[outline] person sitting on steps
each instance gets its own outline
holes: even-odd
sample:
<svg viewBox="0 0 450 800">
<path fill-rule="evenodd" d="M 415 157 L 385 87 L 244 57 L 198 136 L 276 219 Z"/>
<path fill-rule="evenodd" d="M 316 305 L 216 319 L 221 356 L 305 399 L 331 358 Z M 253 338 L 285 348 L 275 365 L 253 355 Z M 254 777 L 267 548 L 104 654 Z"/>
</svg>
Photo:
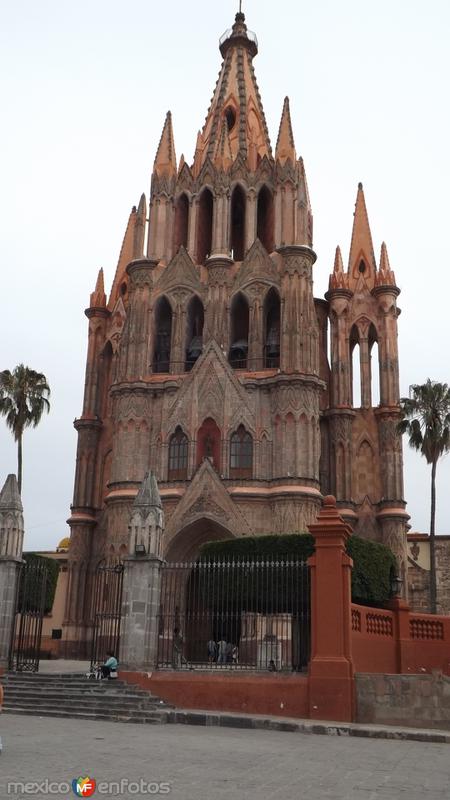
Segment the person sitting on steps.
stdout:
<svg viewBox="0 0 450 800">
<path fill-rule="evenodd" d="M 117 678 L 118 661 L 112 652 L 108 651 L 106 655 L 107 655 L 107 659 L 103 665 L 101 665 L 101 675 L 102 679 L 108 678 L 109 679 L 113 678 Z"/>
</svg>

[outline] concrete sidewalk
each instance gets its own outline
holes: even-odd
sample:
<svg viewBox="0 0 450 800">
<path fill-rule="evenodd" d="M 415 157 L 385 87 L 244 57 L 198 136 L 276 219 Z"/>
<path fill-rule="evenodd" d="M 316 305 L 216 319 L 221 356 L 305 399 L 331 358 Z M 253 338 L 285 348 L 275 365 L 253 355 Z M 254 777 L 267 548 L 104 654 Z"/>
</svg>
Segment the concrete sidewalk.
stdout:
<svg viewBox="0 0 450 800">
<path fill-rule="evenodd" d="M 161 711 L 165 724 L 182 724 L 199 726 L 259 730 L 268 730 L 282 732 L 295 733 L 391 740 L 416 741 L 445 744 L 450 744 L 450 731 L 429 729 L 424 729 L 354 723 L 344 723 L 332 721 L 321 721 L 257 715 L 251 715 L 227 712 L 184 710 Z"/>
</svg>

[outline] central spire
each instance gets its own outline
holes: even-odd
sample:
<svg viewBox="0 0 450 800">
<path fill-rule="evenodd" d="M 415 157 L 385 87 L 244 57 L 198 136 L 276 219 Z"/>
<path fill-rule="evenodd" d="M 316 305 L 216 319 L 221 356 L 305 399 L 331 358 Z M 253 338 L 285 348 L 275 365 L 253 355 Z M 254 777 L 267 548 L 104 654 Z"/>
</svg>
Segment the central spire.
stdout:
<svg viewBox="0 0 450 800">
<path fill-rule="evenodd" d="M 210 107 L 197 144 L 194 172 L 198 174 L 208 157 L 213 163 L 224 137 L 224 123 L 228 131 L 229 145 L 233 162 L 240 154 L 251 170 L 255 170 L 258 164 L 264 156 L 272 158 L 271 146 L 263 108 L 252 61 L 258 52 L 258 42 L 255 34 L 248 30 L 245 21 L 245 16 L 240 10 L 236 15 L 233 27 L 225 32 L 220 41 L 220 51 L 224 59 Z"/>
</svg>

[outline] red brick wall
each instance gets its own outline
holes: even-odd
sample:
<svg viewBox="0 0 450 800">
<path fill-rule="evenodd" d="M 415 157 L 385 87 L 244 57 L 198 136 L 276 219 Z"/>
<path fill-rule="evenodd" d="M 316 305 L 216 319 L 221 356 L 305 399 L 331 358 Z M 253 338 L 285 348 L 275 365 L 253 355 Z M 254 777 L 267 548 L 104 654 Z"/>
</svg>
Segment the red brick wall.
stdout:
<svg viewBox="0 0 450 800">
<path fill-rule="evenodd" d="M 120 671 L 119 678 L 145 689 L 180 708 L 238 712 L 303 718 L 308 717 L 308 677 L 296 674 L 259 674 L 243 675 L 239 673 L 221 674 L 218 670 L 212 673 L 174 672 L 132 673 Z"/>
</svg>

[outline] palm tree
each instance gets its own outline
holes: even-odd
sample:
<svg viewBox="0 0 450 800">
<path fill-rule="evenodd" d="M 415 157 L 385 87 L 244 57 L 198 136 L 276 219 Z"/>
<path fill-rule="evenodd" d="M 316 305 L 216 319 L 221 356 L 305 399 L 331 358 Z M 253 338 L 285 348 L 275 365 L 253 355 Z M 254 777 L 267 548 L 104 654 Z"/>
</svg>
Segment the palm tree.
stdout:
<svg viewBox="0 0 450 800">
<path fill-rule="evenodd" d="M 44 412 L 49 412 L 50 408 L 49 400 L 50 390 L 45 375 L 36 372 L 21 364 L 12 371 L 6 370 L 0 372 L 0 414 L 6 417 L 6 423 L 13 433 L 15 440 L 18 444 L 18 485 L 20 493 L 22 486 L 22 439 L 25 428 L 38 426 Z"/>
<path fill-rule="evenodd" d="M 420 452 L 431 466 L 431 508 L 430 531 L 430 604 L 432 613 L 436 613 L 436 575 L 435 542 L 436 488 L 436 469 L 439 458 L 450 450 L 450 390 L 447 384 L 438 383 L 427 379 L 426 384 L 410 386 L 410 398 L 402 398 L 400 402 L 403 420 L 399 423 L 399 432 L 408 434 L 410 446 Z"/>
</svg>

